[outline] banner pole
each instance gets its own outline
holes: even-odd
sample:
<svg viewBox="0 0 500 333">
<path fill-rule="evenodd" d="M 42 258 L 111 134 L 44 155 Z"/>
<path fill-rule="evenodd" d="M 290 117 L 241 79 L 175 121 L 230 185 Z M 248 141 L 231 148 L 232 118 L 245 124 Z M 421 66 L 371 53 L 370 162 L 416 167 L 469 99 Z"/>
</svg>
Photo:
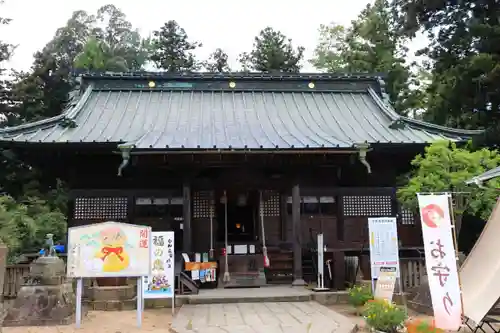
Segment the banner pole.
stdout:
<svg viewBox="0 0 500 333">
<path fill-rule="evenodd" d="M 461 310 L 461 314 L 462 326 L 464 323 L 464 312 L 463 301 L 462 286 L 460 276 L 460 264 L 459 259 L 458 242 L 458 238 L 456 233 L 455 220 L 453 208 L 453 204 L 452 197 L 451 193 L 447 193 L 448 197 L 448 201 L 450 213 L 450 218 L 452 230 L 452 236 L 455 249 L 455 257 L 457 264 L 457 275 L 460 293 Z"/>
</svg>

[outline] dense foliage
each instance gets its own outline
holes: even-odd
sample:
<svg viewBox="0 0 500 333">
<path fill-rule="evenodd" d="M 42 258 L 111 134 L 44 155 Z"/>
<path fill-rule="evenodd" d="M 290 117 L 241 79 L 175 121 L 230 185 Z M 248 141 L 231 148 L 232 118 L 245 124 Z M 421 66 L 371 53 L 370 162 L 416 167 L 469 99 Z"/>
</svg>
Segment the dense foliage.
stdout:
<svg viewBox="0 0 500 333">
<path fill-rule="evenodd" d="M 426 108 L 425 118 L 436 123 L 467 128 L 483 127 L 488 130 L 489 140 L 498 143 L 500 136 L 500 19 L 500 2 L 496 1 L 465 0 L 459 1 L 420 0 L 403 0 L 394 2 L 395 10 L 400 13 L 400 31 L 411 37 L 417 32 L 423 32 L 429 40 L 428 45 L 420 52 L 429 56 L 428 69 L 431 73 L 431 83 L 427 89 L 428 101 Z"/>
<path fill-rule="evenodd" d="M 467 185 L 466 181 L 484 172 L 500 165 L 500 154 L 495 150 L 483 149 L 475 150 L 465 147 L 459 147 L 454 143 L 446 141 L 439 141 L 425 148 L 425 154 L 416 156 L 412 162 L 413 170 L 403 178 L 403 186 L 398 191 L 398 198 L 403 205 L 413 211 L 417 211 L 417 193 L 440 193 L 447 192 L 453 194 L 455 220 L 457 233 L 460 233 L 462 214 L 466 211 L 487 220 L 497 199 L 500 185 L 500 179 L 493 179 L 487 182 L 480 188 L 475 185 Z"/>
<path fill-rule="evenodd" d="M 318 70 L 339 73 L 379 73 L 386 76 L 385 81 L 389 99 L 395 110 L 402 114 L 407 114 L 423 107 L 423 97 L 418 89 L 420 82 L 418 72 L 414 73 L 410 70 L 416 67 L 416 63 L 407 63 L 408 52 L 407 46 L 408 38 L 397 31 L 397 18 L 392 11 L 389 0 L 377 0 L 372 4 L 368 4 L 358 17 L 349 27 L 337 24 L 321 25 L 319 29 L 319 42 L 314 52 L 314 56 L 310 61 Z"/>
</svg>

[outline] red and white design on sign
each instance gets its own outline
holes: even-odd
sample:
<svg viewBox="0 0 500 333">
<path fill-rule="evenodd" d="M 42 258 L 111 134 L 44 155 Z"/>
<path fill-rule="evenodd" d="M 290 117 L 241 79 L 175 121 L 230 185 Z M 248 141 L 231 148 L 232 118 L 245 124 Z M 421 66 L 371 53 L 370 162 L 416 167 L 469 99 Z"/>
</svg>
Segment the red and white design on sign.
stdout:
<svg viewBox="0 0 500 333">
<path fill-rule="evenodd" d="M 450 330 L 457 331 L 460 327 L 462 322 L 461 317 L 462 311 L 462 307 L 456 259 L 456 253 L 453 240 L 449 204 L 450 195 L 446 194 L 441 195 L 417 195 L 422 224 L 422 230 L 425 253 L 426 267 L 433 306 L 436 327 L 446 330 Z"/>
<path fill-rule="evenodd" d="M 148 229 L 141 229 L 139 233 L 140 233 L 139 243 L 139 247 L 142 248 L 148 248 L 149 246 L 149 234 Z"/>
</svg>

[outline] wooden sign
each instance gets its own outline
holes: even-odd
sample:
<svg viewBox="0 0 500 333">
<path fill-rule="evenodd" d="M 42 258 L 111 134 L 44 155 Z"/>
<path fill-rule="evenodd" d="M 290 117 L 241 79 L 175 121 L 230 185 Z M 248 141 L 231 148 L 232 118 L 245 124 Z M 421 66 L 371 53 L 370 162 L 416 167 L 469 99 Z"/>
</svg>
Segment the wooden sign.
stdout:
<svg viewBox="0 0 500 333">
<path fill-rule="evenodd" d="M 394 292 L 397 275 L 397 271 L 396 267 L 381 267 L 380 269 L 378 278 L 376 284 L 374 298 L 376 299 L 385 300 L 392 303 L 392 299 Z"/>
<path fill-rule="evenodd" d="M 217 263 L 215 262 L 185 262 L 185 270 L 188 271 L 198 270 L 209 269 L 213 269 L 217 268 Z"/>
</svg>

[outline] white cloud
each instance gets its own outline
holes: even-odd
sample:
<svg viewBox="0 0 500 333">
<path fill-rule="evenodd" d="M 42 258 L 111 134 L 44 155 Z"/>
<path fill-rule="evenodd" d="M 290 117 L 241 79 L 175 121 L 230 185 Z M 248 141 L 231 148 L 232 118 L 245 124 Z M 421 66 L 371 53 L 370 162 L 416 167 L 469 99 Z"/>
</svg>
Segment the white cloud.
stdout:
<svg viewBox="0 0 500 333">
<path fill-rule="evenodd" d="M 203 48 L 196 53 L 200 58 L 204 58 L 219 46 L 229 54 L 231 63 L 235 65 L 237 54 L 250 49 L 255 35 L 264 27 L 269 26 L 279 30 L 292 39 L 295 45 L 303 45 L 306 49 L 306 59 L 310 58 L 317 41 L 317 29 L 320 24 L 332 22 L 347 24 L 354 19 L 369 1 L 361 0 L 340 1 L 336 0 L 316 0 L 289 2 L 264 0 L 242 1 L 215 0 L 207 1 L 198 0 L 182 1 L 152 0 L 136 1 L 126 0 L 114 0 L 113 3 L 124 11 L 128 18 L 145 35 L 158 28 L 166 21 L 174 19 L 185 29 L 191 39 L 203 42 Z M 32 62 L 32 54 L 43 47 L 52 37 L 58 27 L 64 26 L 73 11 L 82 9 L 94 14 L 99 7 L 112 1 L 96 0 L 77 1 L 71 0 L 51 0 L 47 1 L 27 0 L 6 0 L 5 4 L 0 6 L 1 16 L 12 18 L 12 22 L 6 29 L 2 28 L 0 38 L 19 45 L 11 62 L 11 66 L 17 69 L 28 69 Z M 305 63 L 304 71 L 314 70 L 309 64 Z"/>
</svg>

